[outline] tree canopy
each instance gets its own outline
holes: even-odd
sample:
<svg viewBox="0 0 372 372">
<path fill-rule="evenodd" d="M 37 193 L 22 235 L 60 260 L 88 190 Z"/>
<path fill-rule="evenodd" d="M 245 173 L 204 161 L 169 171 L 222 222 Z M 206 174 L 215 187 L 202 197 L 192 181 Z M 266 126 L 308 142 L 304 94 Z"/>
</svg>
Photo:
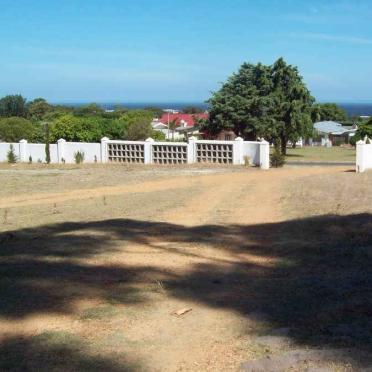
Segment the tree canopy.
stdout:
<svg viewBox="0 0 372 372">
<path fill-rule="evenodd" d="M 238 135 L 250 140 L 262 137 L 273 142 L 277 145 L 281 144 L 282 152 L 285 153 L 287 140 L 296 141 L 301 137 L 310 135 L 312 131 L 311 108 L 314 100 L 299 74 L 297 67 L 287 64 L 281 57 L 274 64 L 269 66 L 258 63 L 257 65 L 245 63 L 241 66 L 238 72 L 233 74 L 222 86 L 220 90 L 214 93 L 208 102 L 210 106 L 210 118 L 203 129 L 213 135 L 224 129 L 232 130 Z"/>
<path fill-rule="evenodd" d="M 26 99 L 24 98 L 20 95 L 9 95 L 0 99 L 0 117 L 25 117 L 27 116 L 27 112 Z"/>
<path fill-rule="evenodd" d="M 362 139 L 366 136 L 370 139 L 372 139 L 372 118 L 366 122 L 362 124 L 359 124 L 358 127 L 357 134 L 356 132 L 357 139 Z"/>
<path fill-rule="evenodd" d="M 28 115 L 31 119 L 42 120 L 48 112 L 52 111 L 52 107 L 48 104 L 46 100 L 42 98 L 38 98 L 27 104 L 28 111 Z"/>
<path fill-rule="evenodd" d="M 345 122 L 349 119 L 346 111 L 335 103 L 315 103 L 312 108 L 312 114 L 311 112 L 313 122 L 324 121 L 328 121 Z"/>
<path fill-rule="evenodd" d="M 149 137 L 164 139 L 164 134 L 152 130 L 151 123 L 152 119 L 161 111 L 155 107 L 135 110 L 129 110 L 122 107 L 116 107 L 114 111 L 107 112 L 95 103 L 77 107 L 61 105 L 52 105 L 42 98 L 37 98 L 29 102 L 20 95 L 11 95 L 0 99 L 0 141 L 14 142 L 24 139 L 31 141 L 45 142 L 47 138 L 46 131 L 46 124 L 48 124 L 48 138 L 52 143 L 61 138 L 70 141 L 99 142 L 103 136 L 113 139 L 144 140 Z"/>
<path fill-rule="evenodd" d="M 21 139 L 25 139 L 31 141 L 37 138 L 39 127 L 35 125 L 30 121 L 26 119 L 18 117 L 12 117 L 0 119 L 0 140 L 6 142 L 17 142 L 21 140 Z"/>
</svg>

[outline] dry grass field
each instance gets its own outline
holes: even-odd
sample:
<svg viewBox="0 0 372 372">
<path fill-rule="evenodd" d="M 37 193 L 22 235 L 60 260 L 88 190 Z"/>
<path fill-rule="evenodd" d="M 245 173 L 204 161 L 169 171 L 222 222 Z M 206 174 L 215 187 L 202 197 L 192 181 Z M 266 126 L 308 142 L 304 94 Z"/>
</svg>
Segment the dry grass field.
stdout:
<svg viewBox="0 0 372 372">
<path fill-rule="evenodd" d="M 356 149 L 351 147 L 349 148 L 347 147 L 335 146 L 331 148 L 321 147 L 314 147 L 306 146 L 302 148 L 287 148 L 287 161 L 296 162 L 346 162 L 355 163 L 356 155 Z"/>
<path fill-rule="evenodd" d="M 372 173 L 356 174 L 346 167 L 286 167 L 265 172 L 254 168 L 235 167 L 85 166 L 0 165 L 0 286 L 0 370 L 31 371 L 204 371 L 244 370 L 249 371 L 321 370 L 330 371 L 368 370 L 372 360 Z"/>
</svg>

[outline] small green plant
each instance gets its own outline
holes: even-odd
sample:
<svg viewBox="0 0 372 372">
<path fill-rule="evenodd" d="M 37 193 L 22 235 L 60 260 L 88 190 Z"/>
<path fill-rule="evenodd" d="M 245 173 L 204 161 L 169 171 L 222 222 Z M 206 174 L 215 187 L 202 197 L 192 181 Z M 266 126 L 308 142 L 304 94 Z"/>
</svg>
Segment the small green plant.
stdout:
<svg viewBox="0 0 372 372">
<path fill-rule="evenodd" d="M 248 167 L 249 166 L 251 165 L 251 157 L 249 156 L 244 156 L 244 165 Z"/>
<path fill-rule="evenodd" d="M 283 155 L 278 147 L 275 147 L 274 151 L 270 156 L 270 161 L 271 167 L 276 168 L 283 167 L 285 163 L 285 155 Z"/>
<path fill-rule="evenodd" d="M 45 147 L 45 152 L 46 156 L 45 159 L 47 164 L 50 164 L 51 160 L 50 153 L 50 146 L 49 129 L 49 125 L 47 122 L 45 125 L 45 136 L 46 140 Z"/>
<path fill-rule="evenodd" d="M 40 163 L 42 163 L 42 160 L 39 158 L 37 162 Z"/>
<path fill-rule="evenodd" d="M 14 164 L 15 163 L 19 160 L 18 159 L 15 152 L 14 146 L 11 143 L 9 150 L 7 154 L 7 159 L 8 163 Z"/>
<path fill-rule="evenodd" d="M 76 164 L 80 164 L 84 162 L 85 157 L 85 153 L 82 151 L 78 151 L 74 153 L 74 157 L 75 161 Z"/>
<path fill-rule="evenodd" d="M 31 164 L 32 164 L 33 160 L 31 155 L 30 154 L 28 163 Z"/>
<path fill-rule="evenodd" d="M 94 162 L 97 163 L 97 156 L 95 154 L 94 158 Z"/>
<path fill-rule="evenodd" d="M 61 161 L 64 165 L 66 162 L 65 158 L 62 157 L 61 160 Z"/>
</svg>

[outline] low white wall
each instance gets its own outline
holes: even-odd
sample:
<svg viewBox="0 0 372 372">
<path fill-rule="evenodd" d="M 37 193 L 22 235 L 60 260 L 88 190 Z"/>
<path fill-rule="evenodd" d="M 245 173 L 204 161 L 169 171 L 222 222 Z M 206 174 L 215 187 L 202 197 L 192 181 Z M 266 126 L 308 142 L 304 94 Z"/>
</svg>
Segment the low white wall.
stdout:
<svg viewBox="0 0 372 372">
<path fill-rule="evenodd" d="M 245 141 L 243 144 L 243 160 L 245 156 L 249 156 L 251 164 L 258 165 L 260 164 L 260 142 Z"/>
<path fill-rule="evenodd" d="M 63 140 L 59 140 L 57 144 L 49 144 L 51 163 L 62 163 L 62 159 L 64 159 L 66 163 L 75 163 L 74 154 L 78 151 L 84 152 L 85 156 L 85 163 L 101 162 L 101 143 L 89 143 L 67 142 Z M 12 143 L 19 162 L 28 162 L 31 156 L 33 163 L 41 162 L 45 164 L 46 160 L 45 144 L 40 144 L 28 143 L 24 139 L 18 143 Z M 7 162 L 7 156 L 11 143 L 0 143 L 0 162 Z"/>
<path fill-rule="evenodd" d="M 372 144 L 368 144 L 364 141 L 358 141 L 356 145 L 356 171 L 357 173 L 361 173 L 369 169 L 372 169 Z"/>
<path fill-rule="evenodd" d="M 246 141 L 239 137 L 232 141 L 197 140 L 191 136 L 189 143 L 175 142 L 156 142 L 151 139 L 144 141 L 113 141 L 103 138 L 100 143 L 67 142 L 61 138 L 56 144 L 50 144 L 50 151 L 51 163 L 75 163 L 74 154 L 79 151 L 84 153 L 84 163 L 100 162 L 104 163 L 115 160 L 115 162 L 136 162 L 132 156 L 138 156 L 137 145 L 142 145 L 141 162 L 147 164 L 154 163 L 169 164 L 205 162 L 240 165 L 245 163 L 244 156 L 249 156 L 251 164 L 267 169 L 269 168 L 269 144 L 265 141 L 258 142 Z M 24 139 L 17 143 L 13 143 L 15 153 L 20 162 L 28 162 L 31 156 L 33 163 L 46 161 L 45 144 L 29 144 Z M 0 143 L 0 162 L 7 162 L 7 154 L 10 148 L 11 143 Z M 116 154 L 109 156 L 110 149 Z M 137 150 L 128 151 L 134 146 Z"/>
<path fill-rule="evenodd" d="M 87 143 L 69 142 L 65 142 L 64 145 L 63 157 L 64 157 L 66 163 L 75 163 L 74 154 L 79 151 L 84 153 L 84 162 L 88 163 L 101 162 L 101 143 Z"/>
<path fill-rule="evenodd" d="M 27 144 L 25 147 L 25 156 L 23 161 L 29 161 L 30 155 L 32 158 L 32 162 L 36 163 L 37 162 L 46 162 L 46 159 L 45 144 Z M 51 163 L 58 163 L 58 154 L 57 145 L 55 144 L 50 144 L 49 148 L 50 152 Z"/>
</svg>

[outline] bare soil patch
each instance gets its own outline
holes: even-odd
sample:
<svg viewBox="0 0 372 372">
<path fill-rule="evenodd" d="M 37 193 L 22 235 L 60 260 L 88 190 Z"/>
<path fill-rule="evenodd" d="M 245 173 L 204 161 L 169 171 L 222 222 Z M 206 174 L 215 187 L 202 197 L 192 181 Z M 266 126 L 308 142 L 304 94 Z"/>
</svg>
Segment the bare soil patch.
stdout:
<svg viewBox="0 0 372 372">
<path fill-rule="evenodd" d="M 339 350 L 311 363 L 335 369 L 366 368 L 369 364 L 371 322 L 370 231 L 372 220 L 369 210 L 345 198 L 351 185 L 360 184 L 359 201 L 367 201 L 365 193 L 370 191 L 371 174 L 359 175 L 345 172 L 347 168 L 285 168 L 266 172 L 251 168 L 229 167 L 102 167 L 98 166 L 33 168 L 21 167 L 16 170 L 3 166 L 0 174 L 3 184 L 0 194 L 0 241 L 1 251 L 0 282 L 2 290 L 0 301 L 0 368 L 4 370 L 149 370 L 153 371 L 248 370 L 251 362 L 271 358 L 286 363 L 293 350 Z M 316 198 L 321 206 L 314 214 L 310 200 Z M 354 234 L 342 234 L 345 226 Z M 342 204 L 335 212 L 332 205 Z"/>
</svg>

